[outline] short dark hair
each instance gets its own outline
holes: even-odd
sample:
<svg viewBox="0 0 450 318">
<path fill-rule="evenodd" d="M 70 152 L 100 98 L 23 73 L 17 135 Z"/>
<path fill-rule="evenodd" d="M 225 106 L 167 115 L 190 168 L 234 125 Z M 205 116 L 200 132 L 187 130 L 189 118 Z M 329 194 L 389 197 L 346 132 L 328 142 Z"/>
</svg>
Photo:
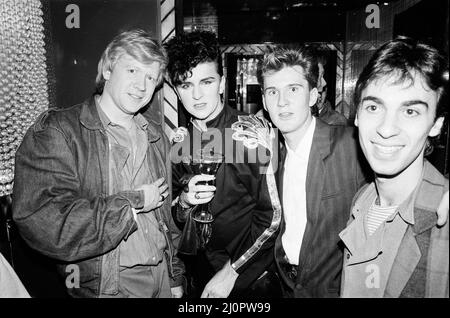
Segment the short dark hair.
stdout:
<svg viewBox="0 0 450 318">
<path fill-rule="evenodd" d="M 263 83 L 264 75 L 279 71 L 286 67 L 290 67 L 299 66 L 303 68 L 304 74 L 310 89 L 317 87 L 319 72 L 317 60 L 314 49 L 306 46 L 301 46 L 300 48 L 296 49 L 280 47 L 276 47 L 270 53 L 266 53 L 258 68 L 258 80 L 263 87 Z"/>
<path fill-rule="evenodd" d="M 187 77 L 191 76 L 191 70 L 199 64 L 207 62 L 215 62 L 216 64 L 218 75 L 223 76 L 222 60 L 219 45 L 215 33 L 208 31 L 194 31 L 189 33 L 182 33 L 170 39 L 165 45 L 169 59 L 167 69 L 170 82 L 175 86 L 179 85 L 186 80 Z"/>
<path fill-rule="evenodd" d="M 354 96 L 354 102 L 357 108 L 360 103 L 362 91 L 373 81 L 385 76 L 397 76 L 396 83 L 402 83 L 409 80 L 412 83 L 415 71 L 422 76 L 428 86 L 434 91 L 438 91 L 438 104 L 436 110 L 436 118 L 443 116 L 447 110 L 443 102 L 442 103 L 448 81 L 448 64 L 445 58 L 434 48 L 428 45 L 407 37 L 401 36 L 382 45 L 373 55 L 368 63 L 363 70 L 358 79 L 355 87 Z"/>
<path fill-rule="evenodd" d="M 320 50 L 316 47 L 314 47 L 315 53 L 315 54 L 317 57 L 317 62 L 321 64 L 324 68 L 327 64 L 328 60 L 325 52 Z"/>
</svg>

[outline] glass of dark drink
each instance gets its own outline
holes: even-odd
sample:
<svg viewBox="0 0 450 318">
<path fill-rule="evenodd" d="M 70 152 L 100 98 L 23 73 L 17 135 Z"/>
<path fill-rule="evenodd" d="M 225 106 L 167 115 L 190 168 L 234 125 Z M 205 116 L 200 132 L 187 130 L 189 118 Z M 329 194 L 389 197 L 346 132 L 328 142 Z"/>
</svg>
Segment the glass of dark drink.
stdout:
<svg viewBox="0 0 450 318">
<path fill-rule="evenodd" d="M 212 151 L 201 150 L 197 156 L 193 158 L 191 165 L 192 170 L 196 174 L 202 174 L 215 175 L 217 172 L 224 159 L 223 155 L 220 153 L 215 153 Z M 209 241 L 211 234 L 212 227 L 211 224 L 214 219 L 210 209 L 210 203 L 197 206 L 195 211 L 193 212 L 192 217 L 197 223 L 197 228 L 200 241 L 200 248 L 204 248 Z M 215 185 L 215 180 L 202 182 L 201 184 Z"/>
</svg>

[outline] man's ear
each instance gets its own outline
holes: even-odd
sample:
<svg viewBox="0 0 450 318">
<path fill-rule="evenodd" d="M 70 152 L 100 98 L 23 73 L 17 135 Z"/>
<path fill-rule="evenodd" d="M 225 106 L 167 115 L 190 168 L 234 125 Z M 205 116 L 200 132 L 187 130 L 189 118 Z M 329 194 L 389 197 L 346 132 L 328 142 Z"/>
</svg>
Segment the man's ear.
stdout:
<svg viewBox="0 0 450 318">
<path fill-rule="evenodd" d="M 108 69 L 103 69 L 102 74 L 103 74 L 103 78 L 106 80 L 109 80 L 111 75 L 111 71 Z"/>
<path fill-rule="evenodd" d="M 311 107 L 317 103 L 318 97 L 318 92 L 317 88 L 312 88 L 314 89 L 311 89 L 309 93 L 310 95 L 309 103 L 309 107 Z"/>
<path fill-rule="evenodd" d="M 429 133 L 428 134 L 429 137 L 435 137 L 439 135 L 441 131 L 444 121 L 444 117 L 441 117 L 437 118 Z"/>
<path fill-rule="evenodd" d="M 262 97 L 262 101 L 264 110 L 268 111 L 266 104 L 264 94 Z"/>
<path fill-rule="evenodd" d="M 219 93 L 222 94 L 223 94 L 225 89 L 225 85 L 226 81 L 224 76 L 222 75 L 221 79 L 220 80 L 219 89 Z"/>
<path fill-rule="evenodd" d="M 358 127 L 358 114 L 356 113 L 354 121 L 355 126 Z"/>
</svg>

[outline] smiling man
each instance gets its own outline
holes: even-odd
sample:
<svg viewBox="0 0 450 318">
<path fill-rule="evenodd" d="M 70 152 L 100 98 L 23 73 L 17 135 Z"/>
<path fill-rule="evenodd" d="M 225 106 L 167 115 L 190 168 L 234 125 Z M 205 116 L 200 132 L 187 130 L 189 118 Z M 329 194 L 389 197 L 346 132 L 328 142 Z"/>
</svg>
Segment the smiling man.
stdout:
<svg viewBox="0 0 450 318">
<path fill-rule="evenodd" d="M 16 156 L 13 216 L 22 236 L 31 247 L 59 262 L 59 270 L 65 276 L 70 275 L 68 293 L 75 297 L 181 297 L 183 292 L 181 287 L 183 267 L 176 257 L 173 238 L 179 235 L 170 213 L 171 205 L 169 186 L 170 173 L 169 143 L 160 126 L 146 120 L 138 112 L 149 103 L 156 88 L 162 81 L 166 63 L 166 54 L 160 45 L 145 31 L 136 30 L 119 34 L 108 45 L 99 61 L 96 81 L 98 93 L 83 103 L 66 109 L 51 109 L 42 114 L 26 134 Z"/>
<path fill-rule="evenodd" d="M 215 297 L 241 296 L 251 297 L 278 297 L 280 288 L 273 263 L 273 246 L 281 216 L 279 203 L 276 191 L 268 191 L 272 187 L 276 187 L 275 178 L 271 179 L 263 172 L 270 163 L 258 154 L 265 153 L 261 146 L 250 147 L 244 138 L 234 138 L 243 131 L 231 127 L 246 127 L 256 133 L 255 126 L 264 122 L 249 120 L 248 114 L 239 112 L 223 103 L 222 96 L 225 87 L 220 50 L 215 34 L 210 32 L 197 31 L 191 33 L 181 34 L 168 41 L 167 48 L 169 58 L 168 73 L 171 82 L 185 109 L 189 112 L 191 119 L 185 131 L 187 137 L 183 139 L 185 153 L 181 154 L 175 149 L 181 150 L 176 143 L 173 147 L 173 197 L 176 198 L 175 213 L 185 232 L 189 229 L 190 211 L 201 208 L 201 204 L 207 204 L 213 219 L 210 225 L 195 223 L 196 228 L 210 229 L 206 231 L 208 237 L 201 236 L 200 250 L 193 246 L 188 252 L 195 255 L 185 256 L 189 285 L 190 297 Z M 212 176 L 200 174 L 195 175 L 191 164 L 201 150 L 208 153 L 212 150 L 225 156 L 224 161 L 216 173 L 215 186 L 203 184 L 212 180 Z"/>
<path fill-rule="evenodd" d="M 316 103 L 319 71 L 316 57 L 312 49 L 304 46 L 298 49 L 277 48 L 272 52 L 265 55 L 259 71 L 259 79 L 263 87 L 263 100 L 265 109 L 269 112 L 272 121 L 284 136 L 285 145 L 280 155 L 279 186 L 283 209 L 283 220 L 280 227 L 280 233 L 275 244 L 275 260 L 284 284 L 284 297 L 339 297 L 340 291 L 342 264 L 344 251 L 338 234 L 345 228 L 349 218 L 352 199 L 359 189 L 370 177 L 372 173 L 359 148 L 354 129 L 350 127 L 329 125 L 311 115 L 310 107 Z M 442 200 L 444 206 L 441 212 L 443 225 L 448 215 L 448 198 Z"/>
<path fill-rule="evenodd" d="M 447 105 L 441 101 L 448 82 L 448 69 L 446 61 L 434 48 L 407 38 L 400 38 L 389 42 L 378 49 L 362 72 L 356 85 L 355 103 L 358 107 L 355 123 L 359 130 L 359 139 L 363 152 L 375 174 L 375 181 L 358 192 L 353 205 L 351 223 L 340 235 L 346 247 L 342 285 L 342 297 L 449 297 L 449 226 L 437 227 L 436 209 L 448 186 L 448 181 L 424 158 L 430 139 L 440 134 Z"/>
</svg>

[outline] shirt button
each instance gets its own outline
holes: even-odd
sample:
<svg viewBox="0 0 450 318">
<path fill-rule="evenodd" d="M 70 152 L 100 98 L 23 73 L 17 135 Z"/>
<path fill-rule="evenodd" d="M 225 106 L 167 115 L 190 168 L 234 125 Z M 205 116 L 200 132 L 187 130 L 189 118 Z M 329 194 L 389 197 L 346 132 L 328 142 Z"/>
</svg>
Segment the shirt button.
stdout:
<svg viewBox="0 0 450 318">
<path fill-rule="evenodd" d="M 154 257 L 151 259 L 154 261 L 157 259 Z"/>
<path fill-rule="evenodd" d="M 350 254 L 347 254 L 346 259 L 347 257 L 347 261 L 350 257 Z"/>
</svg>

